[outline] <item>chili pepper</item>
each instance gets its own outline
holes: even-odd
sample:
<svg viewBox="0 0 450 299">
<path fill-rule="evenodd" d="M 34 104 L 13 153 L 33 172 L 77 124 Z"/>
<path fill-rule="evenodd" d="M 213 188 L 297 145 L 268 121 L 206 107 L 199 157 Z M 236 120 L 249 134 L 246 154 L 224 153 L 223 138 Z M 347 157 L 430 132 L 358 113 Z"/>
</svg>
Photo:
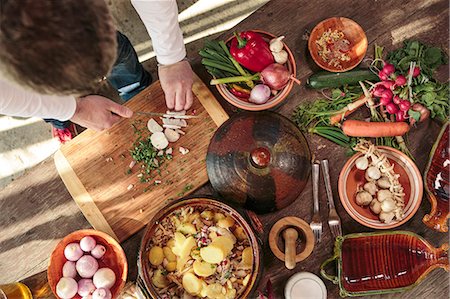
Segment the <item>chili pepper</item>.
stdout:
<svg viewBox="0 0 450 299">
<path fill-rule="evenodd" d="M 250 91 L 244 88 L 243 88 L 236 84 L 231 84 L 232 88 L 230 90 L 231 93 L 236 96 L 241 98 L 248 99 L 250 96 Z"/>
<path fill-rule="evenodd" d="M 274 59 L 269 47 L 268 43 L 263 39 L 261 35 L 252 31 L 246 31 L 239 34 L 234 33 L 235 37 L 231 40 L 230 54 L 234 57 L 236 61 L 248 69 L 255 72 L 259 72 L 269 65 L 274 63 Z"/>
</svg>

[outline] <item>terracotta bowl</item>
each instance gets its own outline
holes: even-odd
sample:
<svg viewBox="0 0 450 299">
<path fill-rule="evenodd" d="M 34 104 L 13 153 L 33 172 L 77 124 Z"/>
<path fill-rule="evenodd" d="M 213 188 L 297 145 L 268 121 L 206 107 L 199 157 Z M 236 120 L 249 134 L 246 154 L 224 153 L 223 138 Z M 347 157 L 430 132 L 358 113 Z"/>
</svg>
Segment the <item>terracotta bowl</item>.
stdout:
<svg viewBox="0 0 450 299">
<path fill-rule="evenodd" d="M 225 84 L 216 85 L 216 87 L 225 100 L 226 100 L 231 104 L 241 109 L 252 111 L 259 111 L 269 109 L 274 107 L 281 103 L 289 94 L 293 87 L 294 81 L 289 80 L 288 84 L 274 96 L 271 97 L 266 103 L 262 104 L 255 104 L 247 101 L 246 99 L 240 98 L 232 94 L 227 88 Z M 291 74 L 296 75 L 296 63 L 293 55 L 291 51 L 284 42 L 284 49 L 288 54 L 288 60 L 286 64 L 285 64 Z M 268 42 L 273 38 L 277 37 L 270 33 L 264 31 L 258 30 L 250 30 L 258 33 Z M 233 37 L 233 36 L 226 40 L 226 44 L 229 46 Z"/>
<path fill-rule="evenodd" d="M 149 273 L 151 269 L 151 265 L 148 258 L 148 254 L 150 249 L 150 245 L 156 229 L 160 221 L 175 211 L 183 207 L 202 207 L 220 211 L 225 215 L 231 216 L 243 229 L 250 241 L 250 245 L 253 250 L 253 261 L 252 275 L 246 287 L 239 298 L 247 298 L 257 287 L 259 278 L 263 268 L 262 259 L 262 251 L 260 238 L 255 232 L 259 226 L 262 231 L 262 225 L 257 219 L 252 221 L 252 226 L 246 220 L 255 219 L 256 216 L 252 217 L 240 212 L 228 205 L 217 200 L 202 197 L 198 198 L 183 199 L 169 204 L 158 212 L 149 223 L 142 239 L 139 253 L 138 268 L 139 270 L 138 285 L 143 292 L 150 298 L 166 298 L 160 296 L 157 291 L 156 287 L 154 287 Z"/>
<path fill-rule="evenodd" d="M 332 72 L 344 72 L 352 69 L 358 65 L 362 60 L 366 53 L 368 45 L 368 40 L 361 26 L 352 20 L 344 17 L 332 17 L 321 22 L 314 27 L 309 37 L 308 46 L 310 54 L 317 65 L 326 70 Z M 320 38 L 324 32 L 329 29 L 342 31 L 344 33 L 345 37 L 350 43 L 350 49 L 348 53 L 350 57 L 350 61 L 343 61 L 340 63 L 343 68 L 338 68 L 330 65 L 321 58 L 318 53 L 318 47 L 315 41 Z"/>
<path fill-rule="evenodd" d="M 92 236 L 98 244 L 105 246 L 106 252 L 104 256 L 99 260 L 98 258 L 99 268 L 108 267 L 114 271 L 116 276 L 116 281 L 114 285 L 110 290 L 112 294 L 112 298 L 117 298 L 124 286 L 126 281 L 128 270 L 128 266 L 126 256 L 122 248 L 118 242 L 106 233 L 91 229 L 85 229 L 76 231 L 68 235 L 59 242 L 53 251 L 50 257 L 50 262 L 47 271 L 47 276 L 49 285 L 55 296 L 59 299 L 60 297 L 56 295 L 56 285 L 62 276 L 62 267 L 67 260 L 64 255 L 64 249 L 69 243 L 78 242 L 85 236 Z M 73 298 L 81 298 L 78 294 Z M 77 282 L 81 277 L 77 277 Z"/>
<path fill-rule="evenodd" d="M 369 207 L 362 207 L 356 204 L 356 193 L 358 186 L 365 183 L 364 175 L 366 171 L 358 170 L 355 165 L 355 161 L 364 154 L 358 153 L 351 157 L 346 163 L 340 173 L 338 184 L 339 195 L 342 204 L 350 216 L 359 223 L 368 227 L 378 229 L 391 229 L 399 226 L 407 222 L 416 212 L 421 204 L 423 193 L 423 184 L 422 177 L 419 170 L 412 160 L 403 153 L 393 148 L 382 146 L 377 147 L 386 155 L 390 163 L 394 165 L 394 172 L 400 174 L 399 183 L 403 186 L 405 194 L 405 217 L 400 221 L 394 221 L 389 224 L 386 224 L 380 221 L 377 215 L 372 212 Z"/>
</svg>

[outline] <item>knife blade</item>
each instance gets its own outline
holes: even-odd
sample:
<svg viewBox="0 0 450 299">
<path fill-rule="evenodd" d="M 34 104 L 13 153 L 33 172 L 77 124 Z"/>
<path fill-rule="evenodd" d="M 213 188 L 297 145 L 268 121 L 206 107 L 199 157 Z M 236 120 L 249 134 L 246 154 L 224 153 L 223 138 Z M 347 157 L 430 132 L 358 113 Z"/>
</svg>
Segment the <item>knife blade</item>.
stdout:
<svg viewBox="0 0 450 299">
<path fill-rule="evenodd" d="M 160 113 L 154 112 L 150 112 L 136 111 L 133 113 L 140 115 L 159 116 L 161 116 L 165 118 L 169 118 L 184 119 L 189 119 L 200 118 L 199 116 L 191 115 L 186 115 L 172 114 Z"/>
</svg>

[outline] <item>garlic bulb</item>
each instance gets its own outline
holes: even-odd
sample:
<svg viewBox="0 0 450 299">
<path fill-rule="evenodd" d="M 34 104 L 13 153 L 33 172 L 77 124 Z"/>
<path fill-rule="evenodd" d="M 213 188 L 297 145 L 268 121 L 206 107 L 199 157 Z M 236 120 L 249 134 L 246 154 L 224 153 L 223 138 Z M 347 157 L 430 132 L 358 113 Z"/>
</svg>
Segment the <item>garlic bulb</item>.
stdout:
<svg viewBox="0 0 450 299">
<path fill-rule="evenodd" d="M 393 197 L 392 193 L 388 190 L 382 189 L 384 190 L 379 190 L 377 193 L 377 197 L 378 201 L 382 202 L 386 200 L 387 199 L 392 199 Z"/>
<path fill-rule="evenodd" d="M 281 51 L 283 49 L 284 45 L 281 40 L 285 38 L 285 36 L 281 36 L 276 38 L 275 38 L 270 41 L 269 46 L 269 47 L 271 51 L 276 53 Z"/>
<path fill-rule="evenodd" d="M 372 197 L 369 192 L 362 190 L 358 192 L 356 196 L 356 202 L 357 204 L 362 206 L 366 206 L 370 204 L 373 198 Z"/>
<path fill-rule="evenodd" d="M 391 188 L 390 187 L 391 185 L 389 179 L 386 177 L 385 176 L 381 177 L 378 181 L 377 179 L 377 184 L 380 188 L 385 189 Z"/>
<path fill-rule="evenodd" d="M 386 213 L 393 212 L 396 207 L 395 201 L 393 199 L 389 198 L 387 198 L 387 199 L 381 202 L 381 210 Z"/>
<path fill-rule="evenodd" d="M 386 213 L 386 212 L 381 211 L 379 215 L 380 220 L 385 223 L 388 224 L 392 222 L 395 215 L 393 212 Z"/>
<path fill-rule="evenodd" d="M 366 172 L 369 177 L 374 180 L 378 180 L 381 176 L 381 172 L 380 171 L 377 167 L 373 166 L 372 166 L 368 168 Z"/>
<path fill-rule="evenodd" d="M 356 167 L 360 170 L 366 170 L 368 168 L 369 162 L 366 156 L 361 156 L 363 157 L 358 158 L 355 162 Z"/>
<path fill-rule="evenodd" d="M 374 201 L 373 199 L 370 205 L 370 209 L 371 209 L 373 213 L 378 214 L 380 214 L 381 210 L 381 204 L 378 200 L 374 199 Z"/>
<path fill-rule="evenodd" d="M 282 50 L 278 52 L 272 52 L 272 54 L 274 58 L 275 62 L 280 63 L 278 64 L 283 64 L 287 62 L 288 58 L 288 53 L 284 50 Z"/>
<path fill-rule="evenodd" d="M 372 182 L 366 182 L 368 183 L 364 184 L 363 189 L 369 193 L 370 193 L 371 196 L 375 195 L 377 191 L 377 187 L 374 181 L 370 181 Z"/>
</svg>

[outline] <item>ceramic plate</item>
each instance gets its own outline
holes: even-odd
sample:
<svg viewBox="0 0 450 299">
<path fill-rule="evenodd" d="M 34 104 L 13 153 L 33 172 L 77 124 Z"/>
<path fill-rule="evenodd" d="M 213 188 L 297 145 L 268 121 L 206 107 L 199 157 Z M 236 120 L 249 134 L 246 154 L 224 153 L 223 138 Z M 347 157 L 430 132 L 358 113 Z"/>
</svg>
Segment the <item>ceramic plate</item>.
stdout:
<svg viewBox="0 0 450 299">
<path fill-rule="evenodd" d="M 307 272 L 300 272 L 290 277 L 285 287 L 285 299 L 308 299 L 312 298 L 317 299 L 327 299 L 327 291 L 325 285 L 321 279 L 317 275 Z"/>
<path fill-rule="evenodd" d="M 364 155 L 361 153 L 357 153 L 347 161 L 340 173 L 338 185 L 340 199 L 342 204 L 351 217 L 358 222 L 368 227 L 379 229 L 389 229 L 400 226 L 410 219 L 415 214 L 419 207 L 422 200 L 423 190 L 423 184 L 422 177 L 417 167 L 413 161 L 403 153 L 390 147 L 379 146 L 378 148 L 386 155 L 390 163 L 394 165 L 394 172 L 400 175 L 399 182 L 403 186 L 405 194 L 405 207 L 404 211 L 405 217 L 400 221 L 394 221 L 389 224 L 382 223 L 379 219 L 377 215 L 372 212 L 369 207 L 362 207 L 356 204 L 356 191 L 359 185 L 365 184 L 364 175 L 366 171 L 358 170 L 355 165 L 355 160 Z"/>
</svg>

